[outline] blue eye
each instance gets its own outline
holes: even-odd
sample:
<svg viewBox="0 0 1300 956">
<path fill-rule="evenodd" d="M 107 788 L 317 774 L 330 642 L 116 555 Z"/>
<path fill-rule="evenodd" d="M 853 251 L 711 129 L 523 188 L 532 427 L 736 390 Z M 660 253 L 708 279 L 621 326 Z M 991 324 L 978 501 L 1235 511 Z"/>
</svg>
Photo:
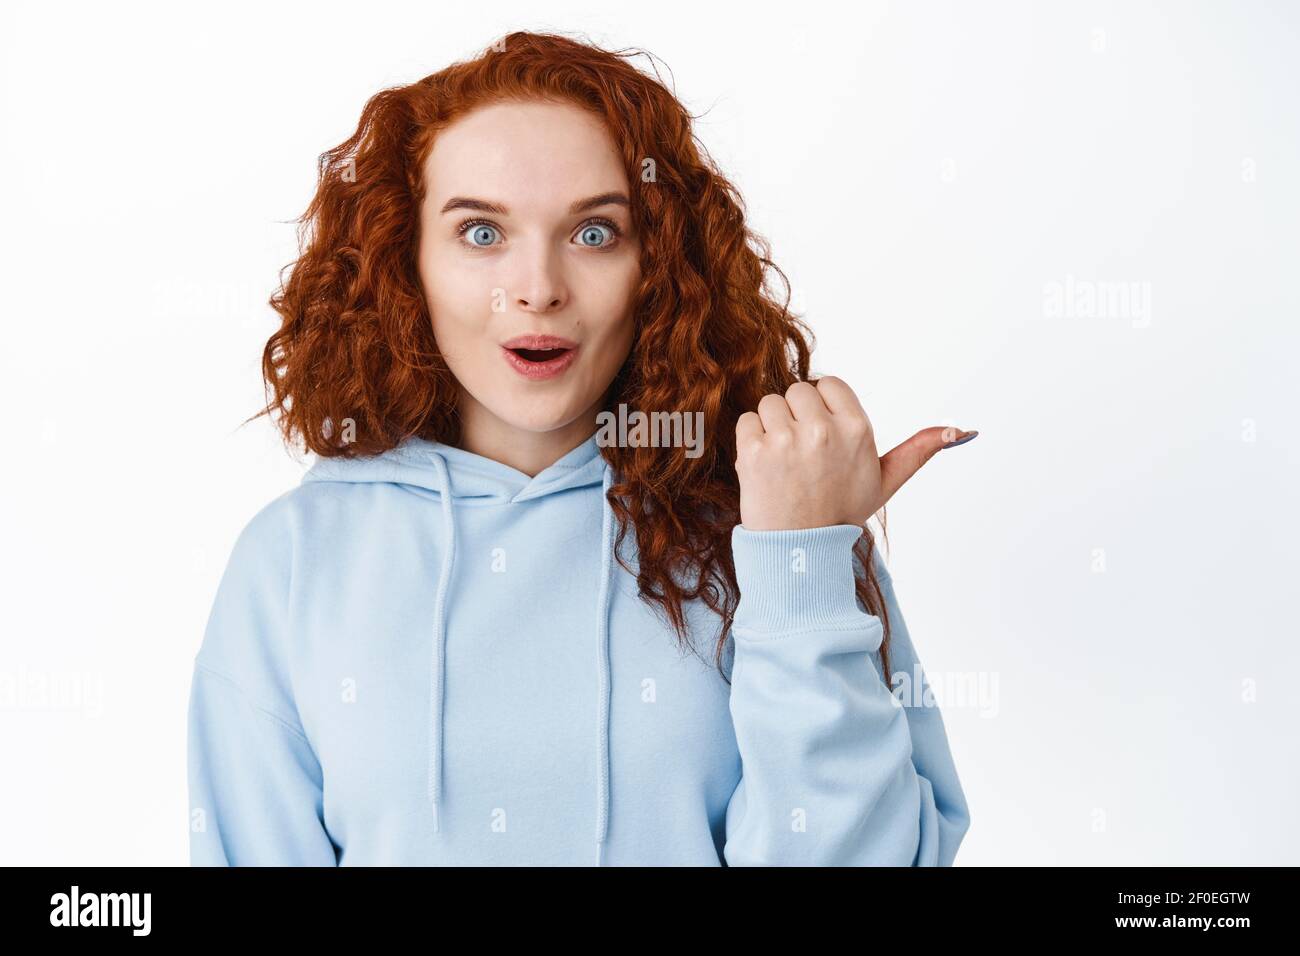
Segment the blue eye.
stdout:
<svg viewBox="0 0 1300 956">
<path fill-rule="evenodd" d="M 614 233 L 608 227 L 601 224 L 592 223 L 585 226 L 580 234 L 581 243 L 588 246 L 598 247 L 607 243 L 608 240 L 604 240 L 604 232 L 609 232 L 612 239 Z"/>
<path fill-rule="evenodd" d="M 469 244 L 478 247 L 486 247 L 492 245 L 496 232 L 495 227 L 485 223 L 467 223 L 466 228 L 470 237 Z"/>
</svg>

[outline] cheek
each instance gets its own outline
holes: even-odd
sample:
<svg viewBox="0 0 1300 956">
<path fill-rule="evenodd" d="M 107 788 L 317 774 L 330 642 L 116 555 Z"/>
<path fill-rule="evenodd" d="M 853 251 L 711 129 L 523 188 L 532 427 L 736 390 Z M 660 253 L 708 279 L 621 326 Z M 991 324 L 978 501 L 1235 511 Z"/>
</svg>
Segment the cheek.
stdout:
<svg viewBox="0 0 1300 956">
<path fill-rule="evenodd" d="M 611 310 L 617 317 L 614 336 L 616 349 L 619 355 L 618 365 L 620 365 L 630 349 L 635 335 L 635 321 L 632 313 L 635 293 L 641 278 L 637 257 L 633 256 L 628 268 L 623 273 L 615 302 Z"/>
<path fill-rule="evenodd" d="M 609 271 L 602 279 L 600 286 L 600 313 L 605 318 L 614 334 L 622 335 L 622 326 L 629 323 L 633 300 L 640 278 L 640 272 L 637 260 L 633 256 L 622 269 Z"/>
<path fill-rule="evenodd" d="M 602 352 L 621 351 L 629 347 L 633 338 L 634 324 L 630 311 L 630 297 L 621 289 L 601 296 L 599 300 L 591 303 L 592 307 L 587 314 L 588 337 L 599 342 Z"/>
<path fill-rule="evenodd" d="M 426 302 L 435 332 L 449 337 L 467 334 L 483 324 L 491 310 L 490 290 L 486 290 L 482 281 L 436 256 L 421 259 L 420 276 Z"/>
<path fill-rule="evenodd" d="M 612 303 L 608 321 L 602 323 L 600 334 L 599 368 L 601 376 L 612 377 L 626 360 L 632 346 L 635 335 L 635 323 L 633 317 L 627 311 L 627 301 L 623 300 L 617 303 Z M 622 309 L 615 315 L 615 308 Z"/>
</svg>

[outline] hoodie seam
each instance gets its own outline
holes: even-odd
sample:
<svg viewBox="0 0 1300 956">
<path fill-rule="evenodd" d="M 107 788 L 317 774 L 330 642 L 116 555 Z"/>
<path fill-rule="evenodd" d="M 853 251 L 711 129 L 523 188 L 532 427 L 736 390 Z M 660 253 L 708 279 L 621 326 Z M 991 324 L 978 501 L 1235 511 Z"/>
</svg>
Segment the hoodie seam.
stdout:
<svg viewBox="0 0 1300 956">
<path fill-rule="evenodd" d="M 389 450 L 386 454 L 413 462 L 428 463 L 432 454 L 440 454 L 435 448 L 427 451 L 403 447 L 399 445 Z M 551 467 L 559 472 L 569 473 L 591 466 L 591 459 L 578 464 L 564 465 L 553 463 Z M 454 467 L 461 468 L 468 468 L 478 474 L 488 477 L 494 477 L 490 469 L 478 468 L 458 462 Z"/>
<path fill-rule="evenodd" d="M 195 666 L 198 671 L 206 673 L 225 682 L 235 689 L 250 708 L 278 724 L 284 729 L 310 744 L 309 740 L 306 735 L 291 723 L 271 710 L 257 703 L 245 689 L 234 679 L 206 665 L 196 661 Z"/>
<path fill-rule="evenodd" d="M 769 643 L 806 636 L 810 634 L 850 632 L 860 631 L 866 628 L 884 628 L 878 616 L 872 615 L 863 615 L 867 620 L 858 619 L 852 622 L 822 622 L 811 620 L 791 627 L 769 630 L 733 621 L 732 632 L 737 640 L 752 644 Z"/>
</svg>

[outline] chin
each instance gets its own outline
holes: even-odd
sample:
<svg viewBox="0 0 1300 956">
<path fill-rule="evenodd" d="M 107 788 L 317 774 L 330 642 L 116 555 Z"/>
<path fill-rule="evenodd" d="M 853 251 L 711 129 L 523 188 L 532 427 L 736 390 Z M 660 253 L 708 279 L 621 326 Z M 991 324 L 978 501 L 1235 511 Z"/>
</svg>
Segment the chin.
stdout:
<svg viewBox="0 0 1300 956">
<path fill-rule="evenodd" d="M 571 423 L 581 411 L 573 408 L 574 403 L 565 401 L 539 403 L 535 401 L 493 408 L 489 405 L 489 410 L 500 420 L 511 427 L 523 431 L 545 433 L 561 428 Z"/>
</svg>

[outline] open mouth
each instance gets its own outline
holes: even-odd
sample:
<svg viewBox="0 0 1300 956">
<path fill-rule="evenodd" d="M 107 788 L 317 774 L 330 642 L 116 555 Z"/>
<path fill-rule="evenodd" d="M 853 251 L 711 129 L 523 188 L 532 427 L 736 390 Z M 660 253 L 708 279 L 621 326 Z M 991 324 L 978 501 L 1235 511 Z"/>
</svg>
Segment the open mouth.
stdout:
<svg viewBox="0 0 1300 956">
<path fill-rule="evenodd" d="M 544 345 L 548 347 L 502 347 L 502 354 L 514 370 L 528 379 L 537 380 L 549 379 L 559 375 L 572 365 L 578 346 L 569 347 L 550 342 L 541 342 L 533 345 Z"/>
<path fill-rule="evenodd" d="M 563 348 L 537 349 L 514 348 L 509 350 L 526 361 L 536 363 L 543 363 L 560 357 L 570 350 Z"/>
</svg>

